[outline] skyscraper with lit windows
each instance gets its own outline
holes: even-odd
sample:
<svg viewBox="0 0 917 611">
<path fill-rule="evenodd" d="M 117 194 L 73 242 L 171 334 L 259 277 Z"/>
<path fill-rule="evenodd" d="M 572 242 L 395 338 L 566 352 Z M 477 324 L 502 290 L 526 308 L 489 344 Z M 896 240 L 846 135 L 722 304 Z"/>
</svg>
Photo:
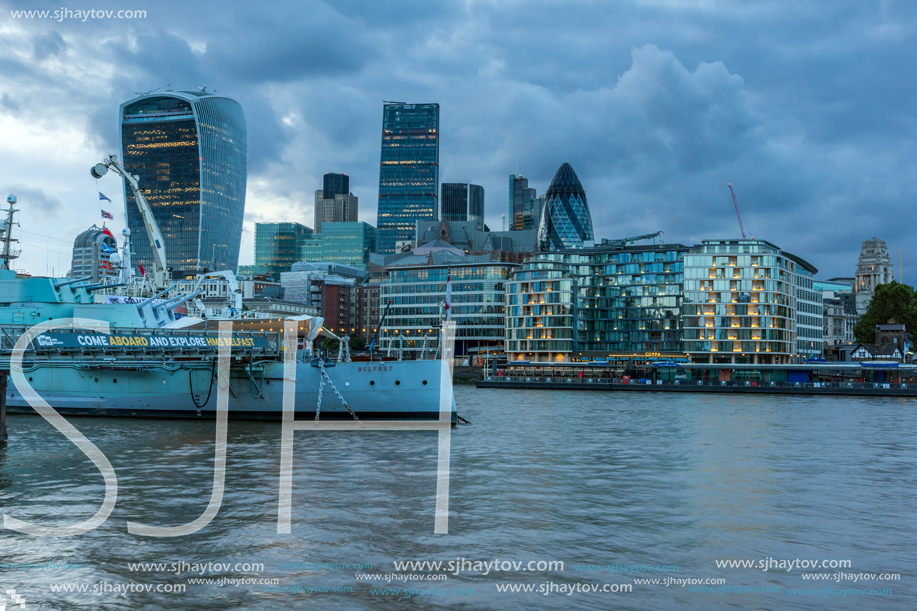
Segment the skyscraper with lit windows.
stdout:
<svg viewBox="0 0 917 611">
<path fill-rule="evenodd" d="M 167 91 L 142 95 L 121 105 L 120 111 L 122 160 L 127 171 L 139 177 L 139 182 L 166 242 L 167 262 L 174 278 L 185 278 L 206 270 L 237 269 L 240 248 L 247 176 L 247 126 L 241 106 L 230 98 L 205 92 Z M 131 232 L 135 263 L 151 267 L 152 255 L 146 230 L 132 193 L 125 185 L 126 219 Z"/>
<path fill-rule="evenodd" d="M 438 219 L 439 163 L 439 104 L 420 104 L 384 103 L 377 224 L 379 241 L 379 251 L 384 254 L 398 252 L 402 247 L 413 244 L 415 221 L 419 219 Z"/>
</svg>

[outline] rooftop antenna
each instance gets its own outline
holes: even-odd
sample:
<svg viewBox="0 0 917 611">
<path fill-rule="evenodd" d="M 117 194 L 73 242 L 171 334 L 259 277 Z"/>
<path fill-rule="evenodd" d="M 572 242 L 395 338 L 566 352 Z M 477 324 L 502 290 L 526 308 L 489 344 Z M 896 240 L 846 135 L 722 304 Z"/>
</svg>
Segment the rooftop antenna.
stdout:
<svg viewBox="0 0 917 611">
<path fill-rule="evenodd" d="M 143 92 L 135 92 L 136 95 L 148 95 L 152 93 L 160 90 L 166 87 L 170 87 L 171 85 L 172 84 L 168 84 L 154 89 Z"/>
</svg>

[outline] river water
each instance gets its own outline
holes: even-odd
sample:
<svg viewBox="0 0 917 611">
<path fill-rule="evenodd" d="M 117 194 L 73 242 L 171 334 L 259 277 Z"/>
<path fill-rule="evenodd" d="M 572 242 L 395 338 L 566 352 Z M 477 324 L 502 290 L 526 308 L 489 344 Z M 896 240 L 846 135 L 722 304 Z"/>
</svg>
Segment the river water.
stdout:
<svg viewBox="0 0 917 611">
<path fill-rule="evenodd" d="M 473 423 L 451 431 L 448 534 L 434 534 L 439 441 L 436 432 L 296 432 L 291 535 L 277 534 L 280 424 L 230 421 L 226 489 L 220 511 L 210 524 L 194 534 L 175 538 L 148 538 L 128 534 L 125 521 L 173 527 L 197 519 L 207 506 L 213 482 L 214 422 L 77 418 L 70 420 L 109 458 L 118 476 L 118 501 L 107 522 L 87 534 L 61 538 L 35 537 L 0 529 L 0 593 L 13 588 L 29 609 L 186 610 L 351 609 L 702 609 L 913 609 L 917 563 L 917 413 L 913 399 L 858 397 L 806 397 L 477 389 L 462 385 L 455 390 L 459 413 Z M 102 475 L 76 447 L 38 416 L 11 416 L 9 442 L 0 449 L 0 504 L 5 515 L 47 526 L 73 525 L 94 515 L 105 496 Z M 397 569 L 394 562 L 458 561 L 440 571 Z M 753 568 L 717 567 L 724 560 L 753 560 Z M 802 568 L 801 562 L 827 563 L 825 568 Z M 499 590 L 530 587 L 532 592 Z"/>
</svg>

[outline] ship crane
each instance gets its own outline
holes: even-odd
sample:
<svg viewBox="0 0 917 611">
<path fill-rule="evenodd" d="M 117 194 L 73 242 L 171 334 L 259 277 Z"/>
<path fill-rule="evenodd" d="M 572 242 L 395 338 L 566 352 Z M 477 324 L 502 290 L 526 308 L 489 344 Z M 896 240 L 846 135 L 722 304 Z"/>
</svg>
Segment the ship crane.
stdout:
<svg viewBox="0 0 917 611">
<path fill-rule="evenodd" d="M 139 187 L 139 177 L 131 175 L 118 163 L 115 155 L 110 155 L 107 159 L 91 168 L 91 175 L 97 180 L 107 173 L 109 169 L 121 176 L 131 188 L 145 226 L 153 255 L 152 283 L 154 292 L 168 288 L 168 271 L 164 239 L 150 207 Z"/>
<path fill-rule="evenodd" d="M 729 183 L 729 188 L 734 205 L 736 214 L 739 224 L 743 240 L 746 238 L 745 226 L 742 218 L 736 196 L 733 190 L 731 183 Z M 753 235 L 749 236 L 753 239 Z M 751 233 L 749 230 L 749 234 Z"/>
<path fill-rule="evenodd" d="M 196 293 L 202 292 L 203 283 L 208 279 L 215 278 L 222 278 L 227 282 L 229 293 L 230 317 L 235 318 L 241 318 L 243 310 L 243 292 L 238 283 L 234 273 L 230 270 L 221 270 L 223 271 L 210 272 L 198 275 L 193 292 Z M 200 299 L 194 301 L 203 314 L 208 310 Z"/>
</svg>

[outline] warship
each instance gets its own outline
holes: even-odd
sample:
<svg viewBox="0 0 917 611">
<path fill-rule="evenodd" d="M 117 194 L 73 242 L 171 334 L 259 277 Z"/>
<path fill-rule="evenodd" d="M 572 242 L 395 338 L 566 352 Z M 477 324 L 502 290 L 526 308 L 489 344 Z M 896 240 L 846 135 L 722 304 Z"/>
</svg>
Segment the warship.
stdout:
<svg viewBox="0 0 917 611">
<path fill-rule="evenodd" d="M 125 229 L 121 253 L 111 253 L 109 262 L 118 270 L 117 282 L 97 282 L 84 278 L 33 277 L 11 270 L 11 263 L 19 254 L 12 236 L 16 198 L 10 195 L 0 229 L 0 357 L 14 372 L 18 366 L 29 389 L 8 385 L 5 398 L 8 413 L 35 412 L 28 398 L 31 390 L 62 415 L 216 418 L 218 391 L 228 393 L 228 418 L 282 420 L 286 388 L 292 390 L 295 419 L 382 421 L 457 421 L 451 378 L 451 342 L 442 340 L 433 359 L 421 360 L 382 360 L 371 355 L 369 361 L 351 362 L 344 337 L 336 359 L 314 347 L 320 337 L 335 338 L 319 317 L 257 318 L 242 310 L 240 290 L 230 285 L 233 302 L 219 314 L 206 318 L 176 315 L 176 310 L 200 293 L 200 289 L 169 298 L 164 242 L 135 177 L 127 174 L 113 156 L 93 168 L 94 177 L 111 170 L 122 175 L 137 197 L 155 256 L 153 271 L 137 277 L 131 264 L 130 231 Z M 221 348 L 228 349 L 228 373 L 218 375 Z M 198 275 L 199 282 L 219 274 L 232 284 L 232 271 Z"/>
</svg>

